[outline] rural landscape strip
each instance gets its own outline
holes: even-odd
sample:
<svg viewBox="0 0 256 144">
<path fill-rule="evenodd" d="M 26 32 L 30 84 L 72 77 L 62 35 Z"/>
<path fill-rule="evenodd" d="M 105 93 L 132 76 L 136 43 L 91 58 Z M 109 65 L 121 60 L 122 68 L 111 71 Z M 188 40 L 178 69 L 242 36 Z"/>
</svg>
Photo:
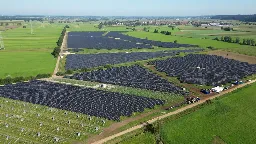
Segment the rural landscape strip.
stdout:
<svg viewBox="0 0 256 144">
<path fill-rule="evenodd" d="M 252 80 L 252 81 L 239 85 L 235 87 L 222 92 L 222 93 L 216 95 L 211 97 L 206 98 L 202 100 L 197 103 L 191 104 L 181 108 L 177 110 L 163 115 L 152 119 L 148 121 L 147 122 L 133 127 L 116 134 L 113 135 L 105 138 L 98 141 L 93 142 L 90 144 L 102 144 L 108 141 L 123 135 L 131 132 L 144 127 L 147 124 L 151 124 L 159 120 L 163 119 L 172 115 L 174 115 L 182 112 L 188 109 L 192 108 L 201 104 L 202 104 L 208 100 L 211 100 L 226 94 L 243 87 L 253 83 L 256 82 L 256 80 Z"/>
</svg>

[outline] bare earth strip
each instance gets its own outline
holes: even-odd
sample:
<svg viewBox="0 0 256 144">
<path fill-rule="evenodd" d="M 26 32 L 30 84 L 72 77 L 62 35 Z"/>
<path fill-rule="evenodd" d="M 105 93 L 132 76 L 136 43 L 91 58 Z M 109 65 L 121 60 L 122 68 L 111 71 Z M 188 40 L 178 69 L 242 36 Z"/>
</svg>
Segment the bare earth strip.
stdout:
<svg viewBox="0 0 256 144">
<path fill-rule="evenodd" d="M 221 56 L 226 58 L 238 60 L 244 62 L 248 62 L 250 64 L 256 64 L 256 57 L 252 56 L 245 55 L 236 53 L 223 51 L 219 50 L 215 51 L 209 51 L 208 54 L 212 55 L 216 55 Z"/>
<path fill-rule="evenodd" d="M 256 82 L 256 80 L 253 80 L 253 81 L 242 84 L 228 90 L 224 91 L 221 93 L 211 97 L 208 97 L 200 101 L 200 102 L 189 105 L 188 105 L 177 110 L 163 115 L 150 120 L 145 123 L 138 125 L 128 129 L 121 132 L 105 138 L 98 141 L 93 142 L 89 142 L 89 143 L 94 144 L 102 144 L 117 137 L 121 136 L 136 130 L 144 127 L 147 123 L 151 124 L 157 121 L 173 115 L 177 114 L 194 107 L 199 105 L 207 101 L 208 100 L 214 99 L 223 95 L 231 92 L 238 89 L 239 88 L 241 88 L 245 86 L 253 83 Z"/>
</svg>

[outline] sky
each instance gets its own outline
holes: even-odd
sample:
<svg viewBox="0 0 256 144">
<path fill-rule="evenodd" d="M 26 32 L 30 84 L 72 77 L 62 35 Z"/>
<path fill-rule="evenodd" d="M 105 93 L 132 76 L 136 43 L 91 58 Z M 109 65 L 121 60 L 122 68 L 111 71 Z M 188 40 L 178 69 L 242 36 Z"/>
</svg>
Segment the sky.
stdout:
<svg viewBox="0 0 256 144">
<path fill-rule="evenodd" d="M 232 14 L 256 14 L 256 0 L 1 0 L 0 4 L 1 6 L 0 15 L 55 15 L 78 16 L 194 16 L 209 15 Z"/>
</svg>

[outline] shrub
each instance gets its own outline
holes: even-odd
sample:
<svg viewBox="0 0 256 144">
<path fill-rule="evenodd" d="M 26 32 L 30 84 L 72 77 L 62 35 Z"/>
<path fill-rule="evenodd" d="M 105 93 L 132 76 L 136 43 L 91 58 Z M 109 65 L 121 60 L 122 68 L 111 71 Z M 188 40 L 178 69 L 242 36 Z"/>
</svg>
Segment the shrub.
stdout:
<svg viewBox="0 0 256 144">
<path fill-rule="evenodd" d="M 59 76 L 64 76 L 65 73 L 61 72 L 57 72 L 56 75 Z"/>
<path fill-rule="evenodd" d="M 66 74 L 72 74 L 74 72 L 72 70 L 68 70 L 67 69 Z"/>
<path fill-rule="evenodd" d="M 61 50 L 59 47 L 55 47 L 52 53 L 51 53 L 56 59 L 58 57 Z"/>
<path fill-rule="evenodd" d="M 103 67 L 108 69 L 113 67 L 112 66 L 112 65 L 108 64 Z"/>
<path fill-rule="evenodd" d="M 47 78 L 51 77 L 51 74 L 39 74 L 34 78 L 39 79 L 43 78 Z"/>
</svg>

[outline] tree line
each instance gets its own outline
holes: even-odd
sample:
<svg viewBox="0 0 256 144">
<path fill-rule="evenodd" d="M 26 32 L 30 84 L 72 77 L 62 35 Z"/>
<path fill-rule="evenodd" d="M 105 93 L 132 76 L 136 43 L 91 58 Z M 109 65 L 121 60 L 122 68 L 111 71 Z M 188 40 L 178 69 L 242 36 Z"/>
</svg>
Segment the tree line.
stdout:
<svg viewBox="0 0 256 144">
<path fill-rule="evenodd" d="M 232 38 L 234 37 L 228 36 L 222 36 L 220 39 L 217 37 L 212 40 L 214 40 L 226 42 L 233 43 L 235 43 L 243 45 L 247 45 L 256 46 L 256 43 L 254 39 L 249 38 L 245 38 L 241 39 L 238 37 Z"/>
<path fill-rule="evenodd" d="M 166 35 L 171 35 L 171 32 L 167 31 L 162 31 L 159 33 Z M 155 28 L 154 33 L 158 33 L 160 32 L 156 29 Z"/>
<path fill-rule="evenodd" d="M 211 19 L 215 19 L 226 20 L 237 20 L 245 22 L 256 22 L 256 14 L 252 15 L 222 15 L 212 16 Z"/>
<path fill-rule="evenodd" d="M 0 85 L 2 85 L 14 83 L 26 81 L 31 80 L 39 79 L 43 78 L 47 78 L 51 77 L 51 74 L 39 74 L 36 76 L 22 77 L 24 76 L 16 77 L 13 78 L 9 76 L 5 77 L 7 78 L 3 78 L 1 79 L 0 77 Z"/>
<path fill-rule="evenodd" d="M 51 54 L 56 58 L 58 57 L 61 50 L 61 46 L 66 32 L 66 28 L 70 28 L 69 27 L 67 24 L 63 29 L 59 38 L 57 42 L 56 41 L 57 47 L 56 46 Z"/>
</svg>

